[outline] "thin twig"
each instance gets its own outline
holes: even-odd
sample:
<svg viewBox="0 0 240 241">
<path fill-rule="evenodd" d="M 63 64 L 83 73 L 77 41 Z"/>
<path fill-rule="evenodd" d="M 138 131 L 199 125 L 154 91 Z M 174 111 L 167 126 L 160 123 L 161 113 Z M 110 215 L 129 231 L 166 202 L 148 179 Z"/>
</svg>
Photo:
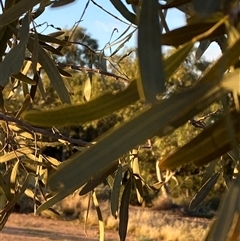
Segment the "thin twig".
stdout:
<svg viewBox="0 0 240 241">
<path fill-rule="evenodd" d="M 82 140 L 68 137 L 61 134 L 51 132 L 51 131 L 36 127 L 33 126 L 21 120 L 14 117 L 9 116 L 3 113 L 0 113 L 0 120 L 6 121 L 8 122 L 12 122 L 19 125 L 24 128 L 31 132 L 31 133 L 35 133 L 42 134 L 42 135 L 54 138 L 63 140 L 68 142 L 74 144 L 81 146 L 86 146 L 90 144 L 91 143 Z"/>
<path fill-rule="evenodd" d="M 113 77 L 118 80 L 121 80 L 125 82 L 129 83 L 129 79 L 125 78 L 121 76 L 119 76 L 109 72 L 101 70 L 102 69 L 97 69 L 86 67 L 84 67 L 76 65 L 75 65 L 60 63 L 61 62 L 57 63 L 57 66 L 60 68 L 64 68 L 68 67 L 72 69 L 77 70 L 84 72 L 90 72 L 94 73 L 101 74 L 108 76 Z"/>
</svg>

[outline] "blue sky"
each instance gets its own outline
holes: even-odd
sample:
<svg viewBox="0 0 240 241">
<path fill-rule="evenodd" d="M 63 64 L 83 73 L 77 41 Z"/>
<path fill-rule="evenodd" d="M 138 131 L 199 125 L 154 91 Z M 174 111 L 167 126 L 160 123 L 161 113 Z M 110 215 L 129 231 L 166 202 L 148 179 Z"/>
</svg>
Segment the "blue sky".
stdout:
<svg viewBox="0 0 240 241">
<path fill-rule="evenodd" d="M 106 13 L 101 9 L 95 5 L 91 2 L 90 2 L 82 20 L 83 20 L 78 26 L 85 28 L 92 38 L 97 39 L 101 50 L 108 42 L 114 29 L 117 28 L 118 32 L 115 31 L 112 40 L 116 39 L 119 36 L 124 32 L 129 25 L 123 23 Z M 35 21 L 40 24 L 46 21 L 56 27 L 65 28 L 71 28 L 75 22 L 79 20 L 88 1 L 86 0 L 76 0 L 75 2 L 70 4 L 63 7 L 53 8 L 47 8 L 43 14 Z M 183 26 L 185 23 L 185 16 L 180 11 L 174 10 L 168 11 L 167 20 L 168 25 L 169 23 L 169 28 L 172 29 Z M 105 8 L 108 11 L 119 18 L 127 22 L 121 15 L 113 6 L 110 1 L 104 0 L 96 0 L 94 1 Z M 216 58 L 219 54 L 219 50 L 218 46 L 213 44 L 207 51 L 205 55 L 206 59 L 212 60 Z M 136 33 L 127 44 L 126 47 L 131 47 L 136 46 Z M 56 31 L 50 27 L 44 32 L 46 33 Z M 131 11 L 130 5 L 128 5 L 128 6 Z"/>
</svg>

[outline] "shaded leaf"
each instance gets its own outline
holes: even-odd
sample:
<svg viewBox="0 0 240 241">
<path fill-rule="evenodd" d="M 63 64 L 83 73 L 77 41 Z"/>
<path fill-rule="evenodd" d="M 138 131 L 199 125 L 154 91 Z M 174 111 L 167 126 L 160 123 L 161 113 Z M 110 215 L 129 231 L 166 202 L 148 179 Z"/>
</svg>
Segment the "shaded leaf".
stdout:
<svg viewBox="0 0 240 241">
<path fill-rule="evenodd" d="M 12 74 L 12 78 L 13 77 L 26 83 L 32 85 L 36 85 L 36 82 L 27 76 L 20 72 L 16 73 L 18 74 Z"/>
<path fill-rule="evenodd" d="M 131 176 L 128 180 L 122 195 L 120 207 L 119 216 L 119 233 L 120 239 L 121 241 L 125 241 L 127 232 L 128 221 L 129 217 L 129 206 L 131 190 L 132 180 Z"/>
<path fill-rule="evenodd" d="M 50 6 L 54 8 L 55 7 L 60 7 L 66 5 L 70 3 L 72 3 L 76 0 L 56 0 L 58 1 L 54 1 L 54 3 Z"/>
<path fill-rule="evenodd" d="M 12 22 L 17 19 L 30 9 L 31 9 L 36 5 L 42 1 L 40 0 L 30 0 L 32 1 L 26 0 L 22 0 L 20 1 L 19 1 L 15 4 L 5 11 L 4 12 L 4 13 L 0 15 L 0 27 L 4 26 Z"/>
<path fill-rule="evenodd" d="M 87 183 L 81 190 L 79 193 L 79 195 L 84 195 L 91 191 L 96 187 L 102 183 L 106 178 L 116 170 L 118 163 L 116 160 L 115 162 L 111 163 L 112 164 L 106 167 L 102 170 L 98 172 L 98 174 L 90 179 Z"/>
<path fill-rule="evenodd" d="M 210 241 L 215 240 L 222 241 L 226 241 L 228 236 L 231 231 L 231 228 L 234 223 L 233 223 L 235 215 L 239 215 L 240 207 L 240 175 L 238 175 L 236 179 L 232 181 L 232 182 L 223 199 L 221 202 L 219 212 L 217 216 L 217 218 L 214 224 L 210 229 L 205 241 Z"/>
<path fill-rule="evenodd" d="M 40 45 L 38 48 L 39 52 L 38 53 L 38 61 L 41 65 L 47 74 L 51 82 L 51 83 L 58 94 L 60 98 L 63 103 L 71 103 L 71 102 L 68 91 L 67 90 L 65 86 L 62 78 L 59 73 L 57 68 L 53 61 L 50 57 Z M 31 38 L 29 38 L 28 48 L 33 54 L 34 48 L 34 40 Z"/>
<path fill-rule="evenodd" d="M 194 44 L 191 42 L 187 42 L 187 43 L 181 46 L 172 54 L 163 61 L 165 75 L 167 80 L 177 69 L 178 69 L 181 64 L 186 58 L 190 52 Z"/>
<path fill-rule="evenodd" d="M 122 16 L 130 22 L 136 25 L 137 25 L 137 18 L 135 14 L 131 13 L 121 1 L 122 0 L 110 0 L 113 5 L 119 12 L 120 14 L 121 12 Z"/>
<path fill-rule="evenodd" d="M 139 25 L 138 36 L 138 47 L 139 63 L 141 78 L 137 80 L 138 87 L 140 98 L 144 100 L 149 101 L 152 103 L 156 101 L 156 95 L 164 92 L 165 88 L 165 83 L 163 67 L 161 51 L 161 46 L 159 41 L 161 36 L 158 12 L 158 0 L 147 1 L 149 0 L 144 0 L 142 3 Z"/>
<path fill-rule="evenodd" d="M 17 74 L 20 70 L 22 66 L 23 62 L 25 58 L 25 50 L 28 39 L 29 27 L 29 14 L 26 14 L 22 22 L 22 26 L 20 29 L 20 42 L 9 51 L 3 60 L 0 64 L 0 76 L 1 74 L 0 82 L 0 86 L 5 87 L 5 86 L 8 82 L 11 75 L 12 74 Z"/>
<path fill-rule="evenodd" d="M 119 164 L 114 180 L 111 195 L 111 212 L 115 219 L 117 218 L 117 214 L 119 202 L 120 191 L 122 180 L 122 178 L 123 168 L 121 164 Z"/>
<path fill-rule="evenodd" d="M 210 0 L 206 1 L 198 0 L 194 0 L 193 3 L 193 7 L 195 11 L 199 14 L 204 17 L 206 17 L 213 13 L 218 11 L 219 10 L 221 5 L 222 5 L 222 2 L 218 0 Z"/>
<path fill-rule="evenodd" d="M 192 210 L 198 207 L 205 198 L 213 188 L 215 185 L 220 175 L 219 171 L 218 173 L 216 173 L 205 182 L 204 184 L 198 191 L 191 201 L 190 205 L 189 206 L 189 210 Z"/>
<path fill-rule="evenodd" d="M 60 165 L 57 170 L 50 175 L 48 183 L 49 187 L 53 190 L 58 190 L 59 192 L 49 199 L 39 207 L 38 212 L 50 207 L 54 204 L 73 192 L 80 187 L 93 176 L 97 174 L 100 170 L 109 165 L 115 160 L 134 147 L 150 138 L 158 132 L 167 134 L 172 125 L 176 126 L 176 124 L 181 125 L 194 116 L 200 111 L 205 109 L 209 104 L 216 100 L 216 94 L 212 93 L 210 85 L 199 86 L 175 95 L 168 99 L 151 106 L 146 106 L 127 122 L 112 129 L 103 134 L 94 145 L 82 152 L 78 152 L 71 156 L 65 163 Z"/>
<path fill-rule="evenodd" d="M 198 60 L 199 60 L 209 46 L 210 46 L 211 42 L 210 40 L 203 40 L 205 41 L 201 41 L 199 45 L 195 54 L 195 58 Z"/>
</svg>

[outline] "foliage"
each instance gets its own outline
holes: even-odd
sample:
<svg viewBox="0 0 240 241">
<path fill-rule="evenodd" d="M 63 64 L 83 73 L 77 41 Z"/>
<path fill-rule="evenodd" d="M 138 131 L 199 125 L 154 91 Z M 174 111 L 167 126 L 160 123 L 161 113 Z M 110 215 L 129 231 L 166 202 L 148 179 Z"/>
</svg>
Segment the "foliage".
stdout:
<svg viewBox="0 0 240 241">
<path fill-rule="evenodd" d="M 0 88 L 1 127 L 0 138 L 1 149 L 0 172 L 0 229 L 4 226 L 18 199 L 25 193 L 34 199 L 37 214 L 46 210 L 53 213 L 52 206 L 80 188 L 80 195 L 92 192 L 93 202 L 96 207 L 99 219 L 100 237 L 103 238 L 103 223 L 94 188 L 107 178 L 112 185 L 112 215 L 120 217 L 119 226 L 120 240 L 126 240 L 130 197 L 133 186 L 141 203 L 144 191 L 153 188 L 143 179 L 140 173 L 136 147 L 154 136 L 165 136 L 183 125 L 187 125 L 188 121 L 203 130 L 187 143 L 178 140 L 178 147 L 174 152 L 160 157 L 157 163 L 161 169 L 174 169 L 187 164 L 203 165 L 208 164 L 201 187 L 190 204 L 190 208 L 196 208 L 215 185 L 221 176 L 224 180 L 228 188 L 220 206 L 219 215 L 204 240 L 237 240 L 239 236 L 240 211 L 239 204 L 240 191 L 239 126 L 240 121 L 239 104 L 239 70 L 240 38 L 239 1 L 199 1 L 165 1 L 165 5 L 160 4 L 157 0 L 127 1 L 136 10 L 131 13 L 121 0 L 110 1 L 128 22 L 135 24 L 138 30 L 138 46 L 139 76 L 132 77 L 131 73 L 111 72 L 107 65 L 113 62 L 112 56 L 106 57 L 104 51 L 91 52 L 95 57 L 94 61 L 99 60 L 97 70 L 91 62 L 84 61 L 88 66 L 76 66 L 77 62 L 58 64 L 51 54 L 63 56 L 64 46 L 74 46 L 70 38 L 62 38 L 63 31 L 46 35 L 38 33 L 33 20 L 44 12 L 45 7 L 56 7 L 73 1 L 62 0 L 54 1 L 26 0 L 16 1 L 6 0 L 0 19 L 0 50 L 1 58 L 0 67 L 1 71 Z M 195 55 L 199 58 L 211 41 L 216 41 L 222 49 L 222 55 L 215 63 L 208 67 L 195 83 L 187 82 L 183 89 L 168 87 L 174 79 L 175 72 L 187 58 L 195 43 L 201 42 Z M 89 142 L 64 136 L 55 127 L 84 124 L 140 102 L 141 104 L 132 117 L 111 128 L 93 141 Z M 60 75 L 72 76 L 66 71 L 66 67 L 79 71 L 101 74 L 101 79 L 104 83 L 105 75 L 118 81 L 118 92 L 105 90 L 93 99 L 91 94 L 92 82 L 92 73 L 86 82 L 83 93 L 85 102 L 73 104 L 67 81 Z M 62 103 L 57 109 L 33 110 L 32 102 L 35 98 L 37 88 L 42 89 L 41 77 L 43 69 L 48 77 L 51 85 Z M 78 151 L 62 163 L 42 153 L 43 135 L 52 137 L 55 142 L 62 141 L 66 145 L 71 142 L 77 145 Z M 186 25 L 169 32 L 164 12 L 173 7 L 185 12 L 188 17 Z M 7 101 L 2 92 L 11 86 L 14 91 L 20 85 L 17 95 L 23 95 L 19 109 L 12 110 L 6 105 Z M 221 108 L 219 119 L 207 126 L 205 121 L 209 115 L 203 113 L 217 102 Z M 164 59 L 161 50 L 162 45 L 175 46 L 176 50 Z M 231 168 L 227 168 L 220 158 L 225 155 L 229 155 Z M 131 33 L 119 43 L 119 50 L 131 35 Z M 167 180 L 159 184 L 164 185 Z M 35 187 L 30 190 L 29 185 Z M 48 141 L 47 145 L 54 144 Z"/>
</svg>

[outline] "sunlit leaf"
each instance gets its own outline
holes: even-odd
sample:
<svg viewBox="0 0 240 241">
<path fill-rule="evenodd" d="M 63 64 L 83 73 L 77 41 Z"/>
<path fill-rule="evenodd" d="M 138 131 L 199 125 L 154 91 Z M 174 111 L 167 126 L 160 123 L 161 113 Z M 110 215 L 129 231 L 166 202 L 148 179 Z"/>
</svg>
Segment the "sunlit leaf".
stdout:
<svg viewBox="0 0 240 241">
<path fill-rule="evenodd" d="M 226 120 L 223 118 L 205 130 L 187 144 L 160 160 L 159 165 L 162 168 L 175 168 L 184 164 L 189 163 L 193 163 L 198 165 L 202 165 L 211 161 L 227 152 L 231 150 L 231 146 L 230 141 L 228 137 L 228 129 L 226 125 Z M 232 116 L 234 122 L 235 128 L 235 133 L 236 137 L 240 138 L 239 114 L 233 111 Z"/>
<path fill-rule="evenodd" d="M 23 147 L 21 148 L 20 148 L 14 151 L 8 153 L 3 156 L 1 156 L 0 163 L 2 163 L 12 160 L 16 158 L 18 158 L 24 155 L 29 154 L 34 152 L 34 149 L 32 149 L 28 147 Z"/>
<path fill-rule="evenodd" d="M 27 122 L 33 125 L 38 126 L 47 126 L 49 127 L 54 126 L 58 126 L 75 125 L 78 123 L 82 123 L 94 120 L 104 116 L 120 109 L 138 100 L 139 98 L 136 86 L 136 82 L 132 82 L 126 90 L 115 94 L 108 93 L 83 104 L 57 108 L 53 110 L 39 111 L 27 111 L 20 116 Z"/>
<path fill-rule="evenodd" d="M 240 96 L 240 68 L 235 69 L 233 72 L 232 72 L 225 74 L 220 84 L 223 87 L 229 90 L 230 91 L 236 91 Z"/>
<path fill-rule="evenodd" d="M 84 91 L 83 89 L 84 96 L 87 102 L 88 101 L 89 101 L 91 97 L 92 87 L 92 83 L 90 82 L 92 82 L 89 76 L 85 81 L 84 86 Z"/>
<path fill-rule="evenodd" d="M 93 201 L 93 202 L 95 209 L 96 209 L 99 222 L 99 241 L 104 241 L 104 224 L 102 215 L 99 205 L 96 195 L 96 194 L 94 191 L 92 195 Z"/>
</svg>

